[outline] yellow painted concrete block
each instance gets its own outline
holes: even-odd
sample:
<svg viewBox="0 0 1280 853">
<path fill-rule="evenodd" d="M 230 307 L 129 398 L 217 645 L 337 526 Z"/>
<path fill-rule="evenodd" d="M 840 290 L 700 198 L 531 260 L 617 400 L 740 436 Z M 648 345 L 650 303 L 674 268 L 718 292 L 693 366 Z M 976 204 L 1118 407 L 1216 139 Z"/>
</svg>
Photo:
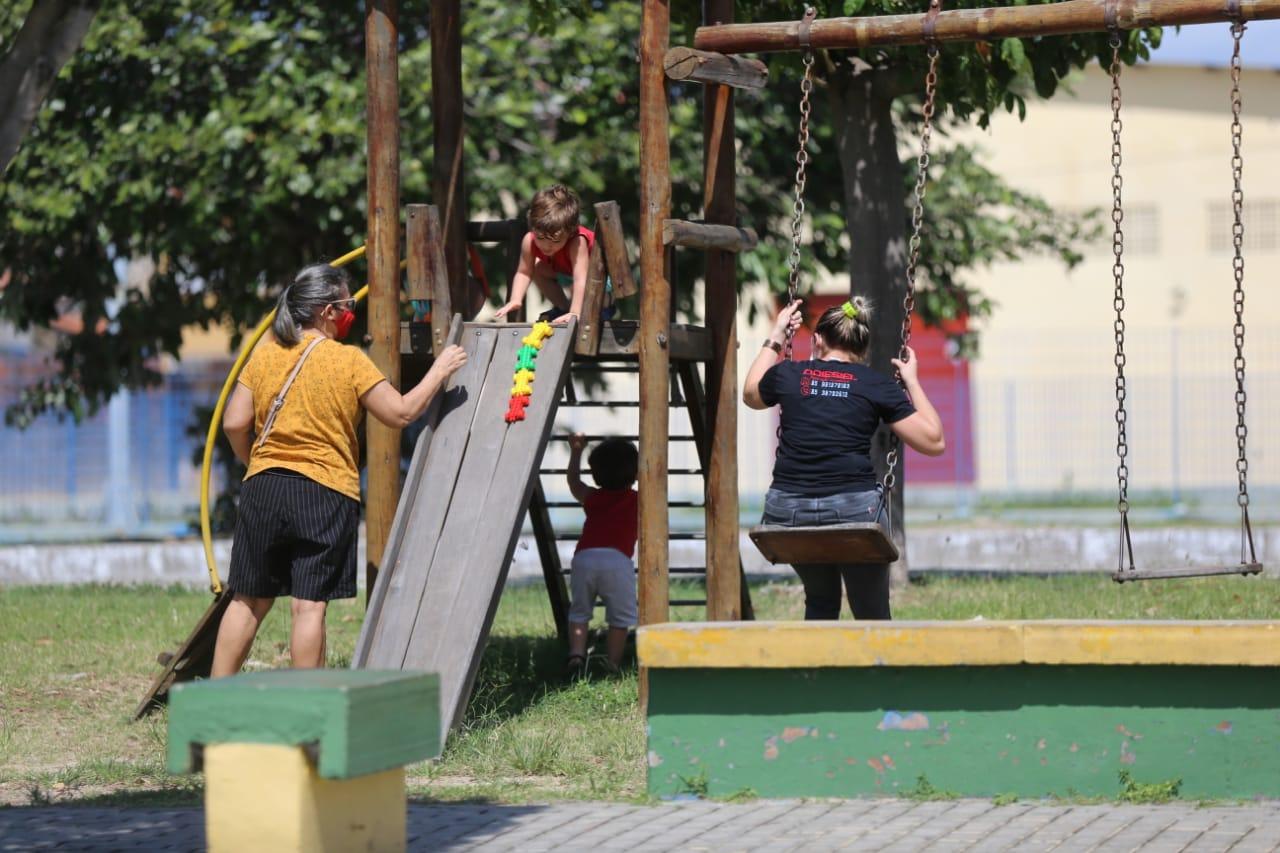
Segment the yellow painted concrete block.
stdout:
<svg viewBox="0 0 1280 853">
<path fill-rule="evenodd" d="M 302 747 L 265 744 L 218 744 L 205 747 L 204 756 L 207 843 L 210 853 L 249 853 L 266 850 L 275 853 L 316 853 L 320 851 L 404 851 L 406 847 L 406 805 L 403 767 L 338 781 L 320 778 Z"/>
<path fill-rule="evenodd" d="M 1023 630 L 1025 663 L 1037 664 L 1142 665 L 1193 665 L 1280 666 L 1280 622 L 1270 621 L 1059 621 L 1055 622 L 1026 622 Z"/>
<path fill-rule="evenodd" d="M 669 623 L 641 627 L 638 634 L 638 654 L 641 665 L 656 668 L 796 668 L 900 666 L 982 666 L 1036 664 L 1065 665 L 1280 666 L 1280 621 L 1151 621 L 995 620 L 980 622 L 789 622 Z"/>
<path fill-rule="evenodd" d="M 996 665 L 1021 661 L 1022 646 L 1020 624 L 956 622 L 936 623 L 888 622 L 742 622 L 734 623 L 669 623 L 641 628 L 638 635 L 638 655 L 643 666 L 662 668 L 793 668 L 822 667 Z"/>
</svg>

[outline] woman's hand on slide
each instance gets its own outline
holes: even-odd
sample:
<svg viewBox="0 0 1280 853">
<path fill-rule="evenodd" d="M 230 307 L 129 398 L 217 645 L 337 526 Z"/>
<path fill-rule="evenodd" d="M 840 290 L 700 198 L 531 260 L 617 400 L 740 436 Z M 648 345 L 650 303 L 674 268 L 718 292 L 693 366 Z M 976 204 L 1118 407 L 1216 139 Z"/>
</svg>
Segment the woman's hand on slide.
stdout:
<svg viewBox="0 0 1280 853">
<path fill-rule="evenodd" d="M 905 347 L 906 357 L 906 361 L 895 358 L 891 360 L 891 364 L 896 368 L 904 384 L 912 384 L 918 382 L 918 360 L 913 349 L 909 347 Z"/>
<path fill-rule="evenodd" d="M 497 310 L 494 314 L 494 320 L 505 318 L 510 312 L 518 311 L 522 304 L 518 302 L 508 302 Z"/>
<path fill-rule="evenodd" d="M 567 312 L 560 315 L 551 321 L 552 326 L 563 326 L 568 324 L 572 320 L 576 321 L 579 318 L 577 314 L 571 312 Z"/>
<path fill-rule="evenodd" d="M 443 349 L 431 368 L 431 372 L 435 372 L 441 380 L 446 379 L 451 376 L 467 362 L 467 356 L 463 348 L 457 345 L 449 345 Z"/>
<path fill-rule="evenodd" d="M 797 299 L 782 308 L 776 318 L 772 338 L 779 341 L 783 341 L 792 335 L 802 322 L 801 309 L 802 301 Z"/>
</svg>

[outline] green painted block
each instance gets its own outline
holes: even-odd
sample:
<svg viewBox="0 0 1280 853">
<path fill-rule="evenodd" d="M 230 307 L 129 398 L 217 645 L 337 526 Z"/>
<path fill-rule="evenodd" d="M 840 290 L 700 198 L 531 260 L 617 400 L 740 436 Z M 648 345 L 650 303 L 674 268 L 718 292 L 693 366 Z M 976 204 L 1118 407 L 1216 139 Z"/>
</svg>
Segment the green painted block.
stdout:
<svg viewBox="0 0 1280 853">
<path fill-rule="evenodd" d="M 213 743 L 252 743 L 298 745 L 316 749 L 319 776 L 331 779 L 345 779 L 390 769 L 440 755 L 439 688 L 438 675 L 395 671 L 316 669 L 267 671 L 175 685 L 170 697 L 168 763 L 171 773 L 187 773 L 199 770 L 198 748 Z"/>
<path fill-rule="evenodd" d="M 648 789 L 654 795 L 674 794 L 705 783 L 711 795 L 726 796 L 749 788 L 764 797 L 845 797 L 906 792 L 922 774 L 935 789 L 974 797 L 1013 793 L 1023 797 L 1118 794 L 1121 769 L 1143 784 L 1180 778 L 1182 798 L 1280 797 L 1280 678 L 1275 668 L 1216 666 L 1022 666 L 783 669 L 650 669 Z"/>
</svg>

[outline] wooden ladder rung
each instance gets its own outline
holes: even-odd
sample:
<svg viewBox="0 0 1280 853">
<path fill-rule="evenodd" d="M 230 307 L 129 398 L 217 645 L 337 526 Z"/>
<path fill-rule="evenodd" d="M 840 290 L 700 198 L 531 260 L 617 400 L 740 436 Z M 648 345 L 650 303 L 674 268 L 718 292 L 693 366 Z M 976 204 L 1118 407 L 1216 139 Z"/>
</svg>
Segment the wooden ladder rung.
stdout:
<svg viewBox="0 0 1280 853">
<path fill-rule="evenodd" d="M 620 438 L 631 441 L 639 441 L 639 436 L 635 435 L 622 435 L 618 436 L 602 435 L 584 435 L 585 440 L 589 442 L 596 442 L 611 438 Z M 691 435 L 674 435 L 667 438 L 671 442 L 691 442 L 695 441 L 695 437 Z M 561 434 L 559 435 L 552 435 L 549 440 L 553 441 L 568 442 L 573 436 L 569 434 Z"/>
<path fill-rule="evenodd" d="M 705 575 L 705 568 L 701 567 L 671 567 L 667 570 L 669 574 L 693 575 Z M 561 569 L 562 574 L 567 575 L 571 575 L 571 569 Z M 635 569 L 637 574 L 639 569 Z"/>
</svg>

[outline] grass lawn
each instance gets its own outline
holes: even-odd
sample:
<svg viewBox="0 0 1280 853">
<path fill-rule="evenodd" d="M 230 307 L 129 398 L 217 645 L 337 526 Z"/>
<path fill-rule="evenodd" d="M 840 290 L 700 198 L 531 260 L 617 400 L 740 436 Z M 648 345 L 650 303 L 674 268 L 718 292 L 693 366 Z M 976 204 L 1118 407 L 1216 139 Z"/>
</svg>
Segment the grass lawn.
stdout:
<svg viewBox="0 0 1280 853">
<path fill-rule="evenodd" d="M 178 589 L 83 586 L 0 588 L 0 805 L 57 802 L 125 803 L 198 802 L 199 777 L 170 777 L 164 770 L 165 718 L 160 712 L 137 724 L 129 716 L 156 672 L 155 654 L 178 646 L 209 602 L 208 593 Z M 639 799 L 644 797 L 644 737 L 635 672 L 570 684 L 560 678 L 563 657 L 540 585 L 510 590 L 503 598 L 461 731 L 452 737 L 442 760 L 409 768 L 412 794 L 436 800 L 489 799 L 511 802 L 568 798 Z M 894 596 L 895 616 L 902 619 L 1041 618 L 1248 619 L 1280 617 L 1280 580 L 1233 577 L 1118 586 L 1102 576 L 987 579 L 951 578 L 918 582 Z M 362 604 L 339 601 L 330 611 L 330 666 L 348 665 L 358 630 Z M 288 607 L 282 605 L 268 618 L 250 659 L 251 668 L 287 665 Z M 752 588 L 756 611 L 761 619 L 799 619 L 803 597 L 797 584 L 774 583 Z M 683 607 L 675 618 L 700 619 L 701 611 Z M 673 589 L 673 597 L 697 597 L 698 589 Z"/>
</svg>

